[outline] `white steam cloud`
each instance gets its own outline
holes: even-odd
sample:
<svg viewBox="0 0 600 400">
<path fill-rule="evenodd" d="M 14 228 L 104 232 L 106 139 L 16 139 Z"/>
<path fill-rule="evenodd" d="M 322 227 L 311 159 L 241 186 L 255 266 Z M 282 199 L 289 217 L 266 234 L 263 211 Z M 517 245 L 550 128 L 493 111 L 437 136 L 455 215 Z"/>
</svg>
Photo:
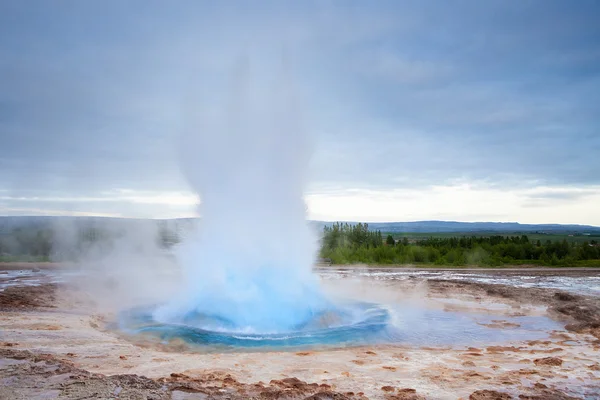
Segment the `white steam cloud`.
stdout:
<svg viewBox="0 0 600 400">
<path fill-rule="evenodd" d="M 200 109 L 193 112 L 181 139 L 181 167 L 191 187 L 201 198 L 200 214 L 202 219 L 198 230 L 188 237 L 178 250 L 178 259 L 182 269 L 184 283 L 178 296 L 155 312 L 155 319 L 166 322 L 180 322 L 192 315 L 209 315 L 225 321 L 232 329 L 277 332 L 292 329 L 325 308 L 317 277 L 312 272 L 318 244 L 305 219 L 306 208 L 302 196 L 305 188 L 311 151 L 310 137 L 302 127 L 300 114 L 284 67 L 280 77 L 263 76 L 260 69 L 252 70 L 248 59 L 237 62 L 233 77 L 233 87 L 227 91 L 230 101 L 208 113 Z"/>
</svg>

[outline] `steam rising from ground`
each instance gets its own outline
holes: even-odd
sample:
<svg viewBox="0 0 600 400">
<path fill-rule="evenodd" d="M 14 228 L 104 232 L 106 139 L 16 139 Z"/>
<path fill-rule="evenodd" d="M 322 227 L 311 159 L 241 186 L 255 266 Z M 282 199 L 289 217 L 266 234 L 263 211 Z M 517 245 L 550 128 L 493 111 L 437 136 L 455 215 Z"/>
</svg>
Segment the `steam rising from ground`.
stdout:
<svg viewBox="0 0 600 400">
<path fill-rule="evenodd" d="M 52 260 L 71 267 L 70 272 L 76 274 L 69 279 L 69 283 L 85 294 L 87 299 L 92 301 L 98 312 L 117 312 L 127 307 L 134 307 L 164 301 L 172 296 L 180 279 L 173 259 L 158 242 L 159 230 L 156 222 L 151 220 L 137 221 L 98 218 L 91 220 L 78 221 L 73 219 L 58 219 L 53 222 L 54 239 Z"/>
<path fill-rule="evenodd" d="M 219 318 L 231 329 L 264 332 L 279 332 L 293 329 L 326 308 L 326 302 L 321 295 L 317 278 L 312 272 L 316 251 L 316 243 L 305 218 L 306 208 L 302 198 L 310 154 L 310 141 L 307 133 L 303 130 L 289 83 L 283 74 L 278 80 L 251 73 L 250 66 L 244 59 L 236 67 L 229 102 L 209 112 L 199 110 L 194 113 L 181 139 L 181 167 L 190 185 L 201 198 L 200 214 L 202 218 L 200 226 L 178 250 L 178 259 L 183 270 L 184 285 L 177 296 L 155 312 L 154 318 L 162 322 L 190 322 L 190 315 L 208 315 Z"/>
</svg>

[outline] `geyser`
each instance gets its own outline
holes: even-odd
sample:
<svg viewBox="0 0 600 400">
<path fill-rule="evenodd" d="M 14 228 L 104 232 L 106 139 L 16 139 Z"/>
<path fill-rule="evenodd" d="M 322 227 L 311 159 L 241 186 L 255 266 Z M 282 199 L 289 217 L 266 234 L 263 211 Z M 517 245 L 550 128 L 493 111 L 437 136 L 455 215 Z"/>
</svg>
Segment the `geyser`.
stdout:
<svg viewBox="0 0 600 400">
<path fill-rule="evenodd" d="M 318 279 L 312 272 L 317 242 L 306 221 L 303 194 L 311 149 L 310 138 L 302 127 L 289 82 L 283 73 L 278 79 L 255 77 L 250 80 L 250 65 L 242 60 L 236 67 L 228 101 L 225 106 L 195 112 L 181 138 L 181 168 L 191 187 L 201 197 L 199 229 L 178 250 L 178 259 L 183 270 L 184 284 L 177 297 L 153 311 L 153 319 L 162 323 L 179 324 L 205 329 L 238 332 L 273 333 L 292 331 L 331 310 L 331 306 L 320 290 Z"/>
<path fill-rule="evenodd" d="M 176 296 L 165 304 L 128 310 L 121 313 L 118 326 L 124 333 L 149 334 L 166 341 L 177 338 L 192 344 L 202 345 L 202 349 L 253 348 L 263 349 L 401 342 L 411 344 L 477 343 L 492 340 L 489 329 L 471 317 L 439 310 L 429 310 L 418 304 L 380 304 L 342 300 L 343 294 L 330 298 L 321 290 L 319 278 L 313 272 L 317 241 L 306 222 L 303 198 L 310 152 L 310 138 L 302 128 L 288 82 L 283 76 L 275 82 L 265 78 L 249 80 L 247 63 L 239 63 L 227 105 L 195 114 L 181 138 L 181 167 L 191 186 L 201 197 L 199 228 L 176 251 L 183 274 L 183 285 Z M 527 332 L 512 332 L 517 336 L 531 334 Z M 499 337 L 507 337 L 503 330 Z"/>
</svg>

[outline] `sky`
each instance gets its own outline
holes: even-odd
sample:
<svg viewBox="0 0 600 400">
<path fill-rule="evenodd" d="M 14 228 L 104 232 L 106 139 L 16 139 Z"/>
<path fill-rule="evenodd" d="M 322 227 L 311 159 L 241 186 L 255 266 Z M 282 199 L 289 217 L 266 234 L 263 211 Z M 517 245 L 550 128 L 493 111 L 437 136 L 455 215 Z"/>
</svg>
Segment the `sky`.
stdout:
<svg viewBox="0 0 600 400">
<path fill-rule="evenodd" d="M 199 196 L 191 191 L 178 166 L 176 136 L 183 128 L 190 96 L 201 99 L 196 102 L 209 111 L 222 94 L 232 63 L 243 54 L 263 77 L 275 73 L 272 60 L 284 59 L 291 69 L 302 107 L 302 120 L 314 143 L 305 198 L 312 220 L 392 221 L 439 220 L 472 221 L 515 221 L 525 223 L 572 223 L 600 225 L 600 23 L 600 3 L 594 0 L 452 1 L 276 1 L 87 1 L 0 1 L 0 215 L 91 215 L 154 218 L 194 216 Z"/>
</svg>

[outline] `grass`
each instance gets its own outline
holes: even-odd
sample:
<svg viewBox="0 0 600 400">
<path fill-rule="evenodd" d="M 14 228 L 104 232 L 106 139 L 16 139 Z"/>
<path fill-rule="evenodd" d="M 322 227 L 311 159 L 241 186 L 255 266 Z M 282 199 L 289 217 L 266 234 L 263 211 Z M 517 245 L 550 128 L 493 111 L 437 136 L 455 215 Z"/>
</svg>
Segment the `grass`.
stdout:
<svg viewBox="0 0 600 400">
<path fill-rule="evenodd" d="M 400 233 L 396 232 L 381 232 L 384 238 L 391 234 L 396 239 L 401 239 L 403 238 L 419 240 L 426 239 L 431 237 L 435 238 L 470 237 L 508 236 L 517 236 L 526 235 L 531 243 L 539 240 L 542 242 L 549 240 L 553 242 L 567 240 L 568 242 L 581 243 L 593 240 L 600 242 L 600 233 L 593 233 L 589 235 L 561 233 L 548 233 L 510 232 L 504 232 L 490 231 L 488 232 L 435 232 L 431 233 L 413 232 Z"/>
<path fill-rule="evenodd" d="M 37 263 L 42 262 L 50 262 L 50 261 L 49 257 L 37 256 L 0 256 L 0 263 L 4 263 L 25 262 L 33 262 Z"/>
<path fill-rule="evenodd" d="M 557 269 L 564 268 L 600 268 L 600 260 L 589 260 L 577 261 L 569 265 L 557 265 L 555 266 L 543 263 L 538 260 L 516 260 L 515 263 L 490 266 L 492 265 L 464 265 L 442 264 L 423 263 L 403 264 L 380 264 L 370 263 L 368 264 L 360 263 L 321 265 L 327 267 L 342 267 L 363 266 L 373 268 L 397 268 L 434 269 L 483 269 L 502 269 L 521 268 L 525 269 L 530 268 L 553 268 Z"/>
</svg>

